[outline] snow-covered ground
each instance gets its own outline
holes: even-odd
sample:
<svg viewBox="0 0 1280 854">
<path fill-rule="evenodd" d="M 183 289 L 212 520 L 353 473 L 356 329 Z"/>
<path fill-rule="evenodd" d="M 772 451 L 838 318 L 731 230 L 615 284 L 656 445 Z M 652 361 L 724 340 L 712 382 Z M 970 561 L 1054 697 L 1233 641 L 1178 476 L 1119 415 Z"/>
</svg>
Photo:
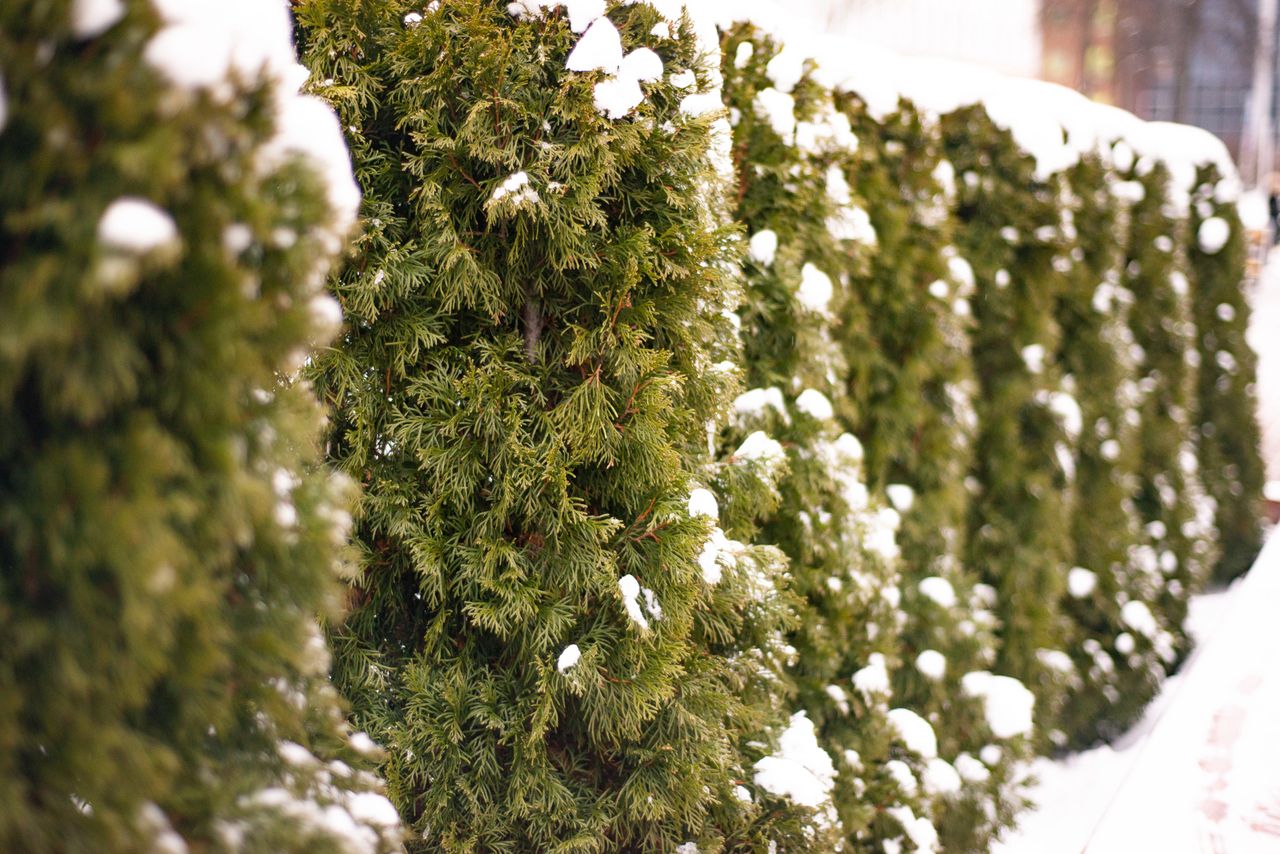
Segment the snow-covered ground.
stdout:
<svg viewBox="0 0 1280 854">
<path fill-rule="evenodd" d="M 1025 816 L 1018 832 L 995 849 L 1006 854 L 1119 854 L 1202 852 L 1209 854 L 1257 854 L 1280 851 L 1280 654 L 1280 538 L 1273 537 L 1250 574 L 1227 590 L 1206 594 L 1193 600 L 1190 624 L 1198 648 L 1179 675 L 1170 679 L 1141 722 L 1119 742 L 1056 761 L 1038 760 L 1031 772 L 1041 781 L 1032 794 L 1041 808 Z"/>
</svg>

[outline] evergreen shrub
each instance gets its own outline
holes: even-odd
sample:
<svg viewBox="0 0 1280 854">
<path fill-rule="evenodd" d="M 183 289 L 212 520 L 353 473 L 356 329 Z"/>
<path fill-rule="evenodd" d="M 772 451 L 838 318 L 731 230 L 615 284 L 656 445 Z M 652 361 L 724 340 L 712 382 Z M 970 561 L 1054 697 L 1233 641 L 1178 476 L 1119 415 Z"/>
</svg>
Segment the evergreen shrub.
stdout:
<svg viewBox="0 0 1280 854">
<path fill-rule="evenodd" d="M 365 735 L 351 736 L 327 674 L 329 657 L 316 618 L 339 615 L 350 484 L 318 467 L 321 414 L 310 388 L 292 379 L 311 349 L 333 336 L 341 314 L 322 284 L 353 223 L 358 198 L 333 113 L 320 102 L 297 95 L 287 12 L 283 3 L 238 3 L 228 24 L 223 3 L 91 4 L 42 1 L 0 4 L 4 115 L 0 123 L 0 538 L 0 850 L 25 852 L 238 850 L 255 852 L 388 851 L 398 846 L 398 819 L 359 756 L 377 751 Z M 234 57 L 199 51 L 221 39 L 240 39 Z"/>
<path fill-rule="evenodd" d="M 817 751 L 809 720 L 789 718 L 786 629 L 794 617 L 781 553 L 728 539 L 773 504 L 787 459 L 776 441 L 756 433 L 723 460 L 708 447 L 737 390 L 738 241 L 727 220 L 728 130 L 718 95 L 719 71 L 691 19 L 668 20 L 647 3 L 556 6 L 471 0 L 431 4 L 310 0 L 297 6 L 302 41 L 317 89 L 337 106 L 354 152 L 367 226 L 355 258 L 332 283 L 351 320 L 342 339 L 310 372 L 334 412 L 329 456 L 365 488 L 354 532 L 362 570 L 351 591 L 355 612 L 336 634 L 337 681 L 354 703 L 356 720 L 389 748 L 383 773 L 420 850 L 763 850 L 771 841 L 793 850 L 825 847 L 832 768 L 806 766 L 803 792 L 769 772 Z"/>
<path fill-rule="evenodd" d="M 1217 165 L 1208 164 L 1198 167 L 1191 202 L 1187 239 L 1194 319 L 1197 331 L 1198 377 L 1194 421 L 1198 435 L 1201 480 L 1216 506 L 1215 522 L 1220 542 L 1220 555 L 1212 574 L 1215 581 L 1228 582 L 1249 570 L 1262 544 L 1260 496 L 1266 479 L 1260 452 L 1261 437 L 1257 419 L 1257 356 L 1246 339 L 1250 310 L 1244 287 L 1248 240 L 1236 203 L 1234 179 L 1224 176 Z"/>
<path fill-rule="evenodd" d="M 1063 591 L 1075 470 L 1070 447 L 1079 428 L 1079 411 L 1055 359 L 1060 333 L 1053 311 L 1066 284 L 1063 234 L 1056 177 L 1039 174 L 1037 160 L 1017 146 L 1009 132 L 997 126 L 980 106 L 963 108 L 942 118 L 943 148 L 957 175 L 956 246 L 974 270 L 972 358 L 979 389 L 975 399 L 978 426 L 974 445 L 966 561 L 996 590 L 996 609 L 1001 629 L 997 669 L 1024 682 L 1036 695 L 1039 720 L 1051 721 L 1064 698 L 1065 678 L 1052 663 L 1064 644 L 1066 624 L 1057 602 Z"/>
</svg>

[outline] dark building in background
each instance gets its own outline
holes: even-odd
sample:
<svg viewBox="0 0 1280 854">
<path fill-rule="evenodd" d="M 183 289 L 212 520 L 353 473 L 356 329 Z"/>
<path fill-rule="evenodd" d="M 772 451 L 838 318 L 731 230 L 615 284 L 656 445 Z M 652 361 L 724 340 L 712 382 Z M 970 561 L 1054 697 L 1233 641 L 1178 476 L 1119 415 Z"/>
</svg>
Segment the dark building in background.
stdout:
<svg viewBox="0 0 1280 854">
<path fill-rule="evenodd" d="M 1183 122 L 1205 128 L 1224 139 L 1235 157 L 1239 155 L 1251 85 L 1256 37 L 1256 0 L 1044 0 L 1041 10 L 1043 38 L 1043 77 L 1076 88 L 1093 98 L 1120 106 L 1145 119 Z"/>
</svg>

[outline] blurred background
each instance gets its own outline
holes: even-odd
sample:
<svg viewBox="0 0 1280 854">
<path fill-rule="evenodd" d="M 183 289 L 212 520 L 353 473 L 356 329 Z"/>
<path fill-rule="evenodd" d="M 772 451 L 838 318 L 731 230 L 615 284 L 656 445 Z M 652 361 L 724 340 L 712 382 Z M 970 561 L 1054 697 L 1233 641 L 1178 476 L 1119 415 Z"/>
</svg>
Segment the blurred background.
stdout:
<svg viewBox="0 0 1280 854">
<path fill-rule="evenodd" d="M 1039 78 L 1065 85 L 1149 120 L 1172 121 L 1200 126 L 1223 139 L 1240 165 L 1246 185 L 1267 184 L 1275 168 L 1276 86 L 1276 0 L 796 0 L 796 5 L 819 27 L 874 42 L 907 54 L 940 56 L 981 65 L 1010 74 Z"/>
</svg>

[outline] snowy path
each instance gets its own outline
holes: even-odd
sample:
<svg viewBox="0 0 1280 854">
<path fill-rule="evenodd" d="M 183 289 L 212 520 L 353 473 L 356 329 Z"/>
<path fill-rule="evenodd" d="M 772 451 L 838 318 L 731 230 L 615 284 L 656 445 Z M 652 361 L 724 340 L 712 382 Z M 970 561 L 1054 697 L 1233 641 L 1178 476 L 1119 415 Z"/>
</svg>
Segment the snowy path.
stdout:
<svg viewBox="0 0 1280 854">
<path fill-rule="evenodd" d="M 1141 723 L 1115 746 L 1098 748 L 1058 762 L 1040 760 L 1032 770 L 1042 783 L 1032 795 L 1043 808 L 1027 816 L 1018 834 L 996 849 L 1007 854 L 1182 854 L 1262 854 L 1280 851 L 1280 537 L 1272 537 L 1250 574 L 1227 591 L 1203 596 L 1193 602 L 1192 625 L 1199 647 L 1179 676 L 1170 680 Z"/>
</svg>

